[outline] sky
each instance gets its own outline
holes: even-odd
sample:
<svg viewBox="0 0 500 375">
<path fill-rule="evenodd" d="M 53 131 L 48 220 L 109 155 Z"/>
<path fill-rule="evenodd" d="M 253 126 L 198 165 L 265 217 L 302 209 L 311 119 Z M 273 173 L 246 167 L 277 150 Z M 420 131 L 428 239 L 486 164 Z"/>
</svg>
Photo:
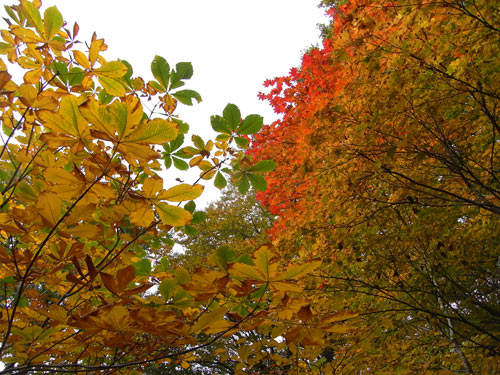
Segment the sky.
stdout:
<svg viewBox="0 0 500 375">
<path fill-rule="evenodd" d="M 264 80 L 287 74 L 291 68 L 299 65 L 303 52 L 320 41 L 318 24 L 327 22 L 324 11 L 317 7 L 318 0 L 146 0 L 43 0 L 42 11 L 47 7 L 56 5 L 71 28 L 75 20 L 80 26 L 79 41 L 89 41 L 93 32 L 105 39 L 108 49 L 103 55 L 109 61 L 119 58 L 127 60 L 134 67 L 134 76 L 142 76 L 146 81 L 153 78 L 149 67 L 155 55 L 163 56 L 171 66 L 180 61 L 191 61 L 194 68 L 194 75 L 185 88 L 196 90 L 204 100 L 190 108 L 179 103 L 176 113 L 191 126 L 190 132 L 214 139 L 209 120 L 212 114 L 220 114 L 227 103 L 235 103 L 240 109 L 243 116 L 254 113 L 262 115 L 265 123 L 270 123 L 277 118 L 268 104 L 257 99 L 257 94 L 264 89 L 262 85 Z M 217 197 L 216 189 L 207 189 L 200 203 L 205 204 Z M 0 5 L 13 4 L 14 0 L 0 0 Z"/>
</svg>

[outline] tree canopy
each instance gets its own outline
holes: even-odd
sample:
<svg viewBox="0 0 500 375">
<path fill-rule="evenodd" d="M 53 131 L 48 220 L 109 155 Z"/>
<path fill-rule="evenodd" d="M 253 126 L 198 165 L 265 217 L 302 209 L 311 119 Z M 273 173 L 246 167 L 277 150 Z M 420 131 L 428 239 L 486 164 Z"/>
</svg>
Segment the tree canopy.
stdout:
<svg viewBox="0 0 500 375">
<path fill-rule="evenodd" d="M 288 75 L 267 82 L 268 92 L 261 94 L 283 118 L 264 128 L 256 137 L 250 152 L 256 157 L 276 160 L 277 169 L 268 175 L 268 189 L 258 196 L 278 218 L 272 230 L 273 239 L 280 242 L 280 250 L 293 256 L 323 258 L 324 266 L 316 275 L 322 283 L 322 294 L 331 296 L 330 309 L 346 307 L 357 310 L 361 317 L 356 330 L 340 338 L 327 338 L 335 353 L 331 366 L 338 373 L 433 373 L 498 373 L 500 313 L 499 272 L 500 241 L 498 227 L 500 210 L 499 157 L 499 88 L 500 16 L 496 2 L 478 0 L 425 2 L 352 0 L 344 3 L 324 2 L 332 18 L 322 47 L 312 50 L 304 56 L 302 66 Z"/>
<path fill-rule="evenodd" d="M 189 126 L 175 113 L 177 105 L 194 105 L 203 99 L 188 85 L 194 69 L 188 61 L 174 64 L 157 55 L 151 63 L 152 80 L 137 77 L 125 59 L 109 61 L 104 57 L 107 46 L 95 33 L 86 44 L 78 42 L 79 26 L 66 24 L 56 7 L 42 9 L 40 0 L 20 0 L 19 5 L 6 6 L 8 28 L 0 32 L 0 373 L 184 373 L 184 374 L 497 374 L 500 367 L 500 13 L 496 1 L 323 1 L 332 23 L 324 27 L 322 47 L 312 48 L 303 57 L 301 66 L 265 83 L 268 90 L 261 94 L 282 118 L 264 127 L 261 115 L 244 115 L 234 103 L 209 119 L 217 136 L 211 141 L 191 134 L 187 143 Z M 196 211 L 196 201 L 210 180 L 221 190 L 231 183 L 225 197 L 204 211 Z M 172 170 L 198 169 L 199 177 L 191 183 L 177 183 Z M 168 254 L 175 240 L 186 246 L 186 254 Z M 238 197 L 253 188 L 267 212 L 250 196 Z"/>
</svg>

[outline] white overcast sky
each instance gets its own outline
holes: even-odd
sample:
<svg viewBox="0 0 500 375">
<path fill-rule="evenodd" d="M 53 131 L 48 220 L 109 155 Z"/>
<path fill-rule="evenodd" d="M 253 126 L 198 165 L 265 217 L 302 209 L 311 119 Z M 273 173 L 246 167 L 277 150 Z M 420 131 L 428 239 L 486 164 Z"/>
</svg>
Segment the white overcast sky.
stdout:
<svg viewBox="0 0 500 375">
<path fill-rule="evenodd" d="M 71 28 L 75 20 L 80 26 L 79 41 L 89 41 L 94 31 L 107 42 L 108 50 L 104 54 L 108 61 L 118 58 L 127 60 L 133 67 L 135 76 L 140 75 L 146 80 L 151 79 L 150 64 L 156 54 L 165 57 L 172 67 L 179 61 L 193 62 L 194 76 L 185 87 L 199 91 L 204 101 L 189 108 L 179 103 L 177 112 L 191 127 L 191 132 L 211 137 L 209 118 L 211 114 L 220 114 L 225 105 L 230 102 L 240 106 L 243 117 L 254 112 L 263 115 L 266 124 L 277 119 L 268 104 L 257 99 L 258 92 L 263 90 L 262 84 L 265 79 L 286 75 L 292 67 L 299 65 L 303 51 L 319 42 L 319 32 L 317 24 L 327 22 L 323 10 L 317 7 L 318 0 L 98 0 L 43 0 L 42 10 L 55 4 Z M 13 4 L 15 0 L 0 0 L 0 5 Z"/>
</svg>

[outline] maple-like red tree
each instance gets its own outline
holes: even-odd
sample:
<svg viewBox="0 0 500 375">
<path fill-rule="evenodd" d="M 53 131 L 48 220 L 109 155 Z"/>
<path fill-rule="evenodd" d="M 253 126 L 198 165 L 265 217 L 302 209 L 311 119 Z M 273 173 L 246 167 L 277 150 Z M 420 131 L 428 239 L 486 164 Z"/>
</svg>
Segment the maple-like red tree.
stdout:
<svg viewBox="0 0 500 375">
<path fill-rule="evenodd" d="M 272 230 L 273 239 L 280 242 L 280 250 L 292 257 L 321 257 L 326 264 L 316 275 L 323 283 L 314 298 L 330 297 L 329 310 L 356 309 L 361 316 L 348 335 L 325 337 L 334 354 L 326 368 L 337 373 L 445 374 L 472 373 L 493 374 L 498 372 L 500 348 L 499 239 L 500 189 L 499 116 L 500 94 L 498 60 L 500 52 L 500 13 L 496 2 L 483 0 L 465 1 L 446 0 L 436 2 L 350 0 L 346 2 L 324 2 L 333 23 L 325 29 L 323 45 L 305 54 L 300 68 L 291 70 L 290 75 L 265 82 L 269 89 L 263 96 L 283 117 L 256 135 L 249 152 L 256 158 L 276 160 L 277 168 L 268 175 L 268 189 L 258 197 L 278 217 Z M 304 343 L 300 335 L 288 339 Z"/>
</svg>

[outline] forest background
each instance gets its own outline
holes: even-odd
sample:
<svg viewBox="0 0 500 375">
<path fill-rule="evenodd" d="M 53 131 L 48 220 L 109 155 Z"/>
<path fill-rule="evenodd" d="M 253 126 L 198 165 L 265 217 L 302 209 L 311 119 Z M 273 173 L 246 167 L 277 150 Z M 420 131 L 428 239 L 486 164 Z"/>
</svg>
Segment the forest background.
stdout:
<svg viewBox="0 0 500 375">
<path fill-rule="evenodd" d="M 3 286 L 1 325 L 3 373 L 125 372 L 132 373 L 256 373 L 497 374 L 499 369 L 499 172 L 498 143 L 499 10 L 496 1 L 376 2 L 362 0 L 343 3 L 323 1 L 332 23 L 323 29 L 323 45 L 304 54 L 301 65 L 286 76 L 266 81 L 267 91 L 261 94 L 282 117 L 267 126 L 259 115 L 244 115 L 231 103 L 209 121 L 218 135 L 213 141 L 191 136 L 192 146 L 184 145 L 189 126 L 175 114 L 177 104 L 191 105 L 200 100 L 198 92 L 183 87 L 193 74 L 191 63 L 170 64 L 158 55 L 151 64 L 153 81 L 136 77 L 127 61 L 104 59 L 105 43 L 95 35 L 82 50 L 75 40 L 78 28 L 65 25 L 55 6 L 39 12 L 36 0 L 9 8 L 10 23 L 0 47 L 7 60 L 26 70 L 22 83 L 15 83 L 4 62 L 1 73 L 4 144 L 2 150 L 1 275 Z M 203 191 L 202 181 L 210 180 L 221 189 L 230 181 L 237 187 L 226 190 L 224 199 L 199 212 L 193 202 Z M 200 177 L 193 185 L 182 183 L 166 189 L 163 180 L 173 182 L 169 169 L 197 168 Z M 169 252 L 177 233 L 188 250 L 184 255 L 172 257 Z M 261 192 L 242 197 L 251 187 Z"/>
</svg>

